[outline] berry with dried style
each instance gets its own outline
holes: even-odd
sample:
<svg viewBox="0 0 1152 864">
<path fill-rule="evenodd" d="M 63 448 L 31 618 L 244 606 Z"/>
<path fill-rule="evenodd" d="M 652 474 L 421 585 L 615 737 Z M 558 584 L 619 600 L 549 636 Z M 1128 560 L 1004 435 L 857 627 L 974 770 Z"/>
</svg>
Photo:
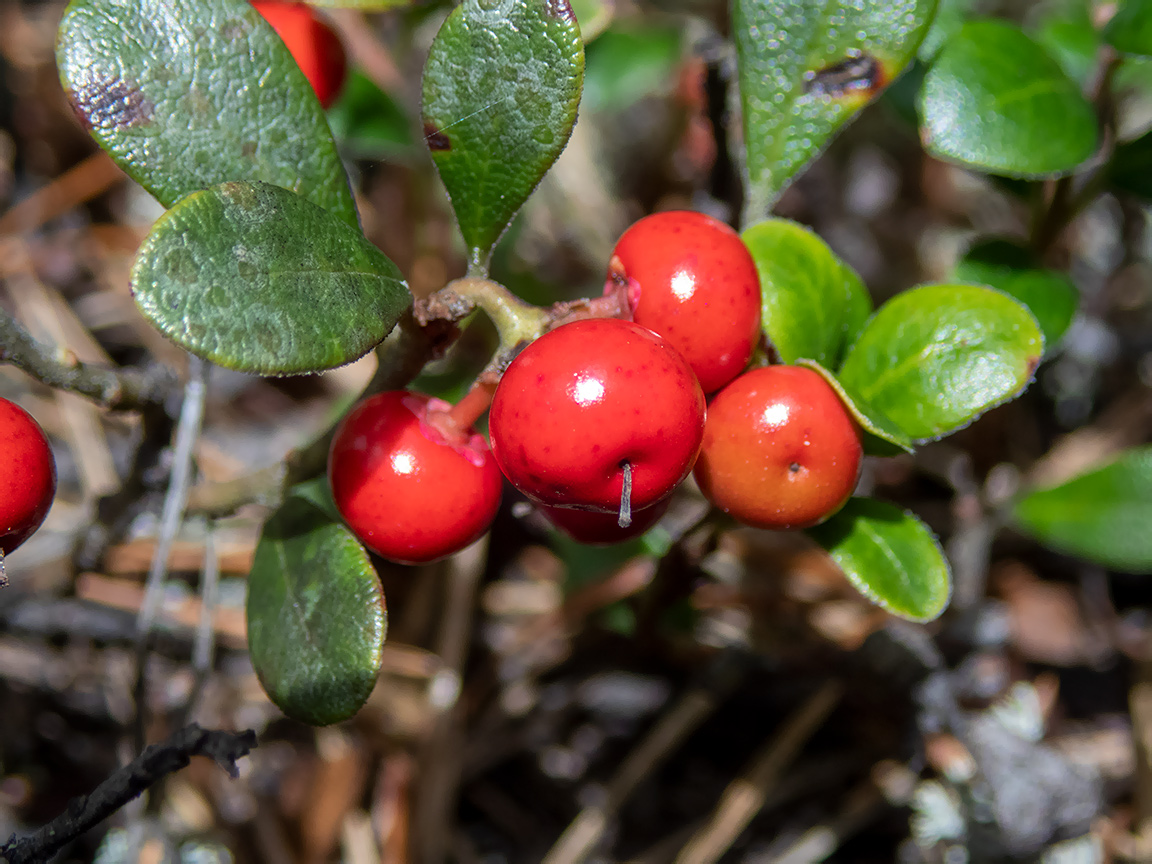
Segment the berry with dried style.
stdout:
<svg viewBox="0 0 1152 864">
<path fill-rule="evenodd" d="M 700 455 L 693 474 L 702 492 L 712 503 L 746 525 L 772 529 L 796 529 L 817 524 L 836 512 L 852 494 L 858 479 L 863 454 L 859 428 L 834 389 L 816 372 L 805 367 L 776 365 L 750 370 L 730 384 L 712 399 Z"/>
<path fill-rule="evenodd" d="M 451 406 L 422 394 L 405 391 L 392 391 L 374 395 L 357 404 L 338 426 L 330 449 L 328 475 L 335 505 L 351 530 L 375 553 L 401 563 L 426 563 L 450 555 L 478 539 L 488 529 L 499 507 L 503 477 L 483 437 L 471 429 L 449 434 L 428 420 L 429 411 L 442 411 Z"/>
<path fill-rule="evenodd" d="M 761 303 L 759 279 L 755 263 L 740 236 L 727 225 L 707 215 L 691 211 L 668 211 L 650 215 L 633 224 L 618 240 L 610 264 L 606 292 L 612 292 L 620 282 L 625 283 L 633 320 L 665 338 L 691 365 L 705 393 L 712 393 L 736 377 L 748 364 L 760 336 Z"/>
<path fill-rule="evenodd" d="M 0 568 L 4 557 L 17 548 L 41 525 L 51 506 L 56 490 L 56 469 L 51 447 L 44 432 L 30 414 L 13 402 L 0 397 Z M 0 569 L 0 582 L 4 571 Z"/>
<path fill-rule="evenodd" d="M 493 398 L 489 421 L 493 452 L 507 479 L 537 504 L 618 514 L 622 526 L 629 524 L 631 512 L 649 507 L 666 497 L 690 473 L 703 433 L 705 402 L 698 382 L 688 363 L 657 334 L 632 322 L 600 318 L 572 322 L 549 332 L 525 348 L 507 368 Z"/>
</svg>

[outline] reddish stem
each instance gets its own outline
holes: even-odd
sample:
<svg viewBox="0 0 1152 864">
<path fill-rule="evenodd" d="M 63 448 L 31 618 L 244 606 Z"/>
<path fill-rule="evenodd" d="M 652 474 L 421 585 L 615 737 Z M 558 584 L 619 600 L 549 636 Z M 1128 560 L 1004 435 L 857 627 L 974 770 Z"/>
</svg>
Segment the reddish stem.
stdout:
<svg viewBox="0 0 1152 864">
<path fill-rule="evenodd" d="M 628 294 L 628 281 L 610 280 L 606 285 L 605 294 L 599 297 L 584 298 L 556 303 L 551 307 L 547 329 L 551 330 L 574 321 L 595 318 L 613 318 L 632 319 L 632 309 Z"/>
<path fill-rule="evenodd" d="M 429 410 L 426 416 L 426 421 L 439 431 L 450 441 L 468 433 L 490 405 L 498 382 L 485 373 L 475 381 L 467 394 L 454 405 L 447 409 Z"/>
</svg>

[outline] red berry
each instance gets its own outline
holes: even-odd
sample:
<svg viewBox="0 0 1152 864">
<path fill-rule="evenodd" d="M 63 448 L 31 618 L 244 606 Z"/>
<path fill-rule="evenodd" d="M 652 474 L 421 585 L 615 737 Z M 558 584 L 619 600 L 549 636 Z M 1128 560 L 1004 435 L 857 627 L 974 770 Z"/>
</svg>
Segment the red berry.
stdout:
<svg viewBox="0 0 1152 864">
<path fill-rule="evenodd" d="M 252 0 L 252 4 L 279 35 L 310 83 L 325 110 L 334 103 L 345 81 L 347 67 L 344 49 L 339 37 L 333 29 L 315 13 L 308 4 L 301 2 L 283 2 L 279 0 Z"/>
<path fill-rule="evenodd" d="M 0 553 L 8 554 L 18 547 L 40 526 L 50 508 L 56 489 L 56 473 L 54 460 L 48 440 L 39 425 L 23 408 L 0 397 Z"/>
<path fill-rule="evenodd" d="M 604 513 L 567 508 L 540 506 L 541 511 L 553 525 L 578 542 L 590 545 L 606 545 L 619 543 L 639 537 L 658 522 L 667 511 L 672 499 L 668 497 L 643 510 L 631 512 L 631 525 L 620 527 L 618 513 Z"/>
<path fill-rule="evenodd" d="M 335 505 L 350 528 L 370 549 L 387 558 L 404 563 L 425 563 L 452 554 L 479 538 L 488 529 L 498 510 L 502 488 L 502 477 L 483 437 L 469 429 L 450 442 L 426 421 L 429 409 L 447 409 L 446 403 L 406 391 L 390 391 L 367 398 L 354 407 L 337 428 L 329 455 L 328 474 Z"/>
<path fill-rule="evenodd" d="M 704 439 L 694 475 L 704 495 L 717 506 L 745 524 L 768 529 L 791 529 L 816 525 L 838 510 L 849 498 L 857 483 L 863 451 L 857 425 L 832 387 L 818 373 L 803 367 L 777 365 L 750 370 L 717 394 L 710 405 Z"/>
<path fill-rule="evenodd" d="M 537 504 L 617 513 L 625 496 L 635 511 L 644 509 L 666 497 L 688 474 L 699 449 L 706 408 L 700 387 L 687 362 L 660 337 L 635 323 L 614 319 L 587 319 L 561 326 L 532 343 L 508 366 L 494 395 L 489 422 L 493 453 L 509 481 Z M 624 495 L 626 474 L 632 479 L 630 497 Z"/>
<path fill-rule="evenodd" d="M 746 367 L 760 337 L 761 303 L 759 279 L 755 263 L 739 235 L 723 222 L 693 211 L 670 211 L 650 215 L 633 224 L 620 238 L 615 248 L 606 291 L 614 290 L 614 278 L 629 279 L 629 299 L 635 322 L 663 336 L 691 365 L 705 393 L 713 392 L 728 383 Z"/>
</svg>

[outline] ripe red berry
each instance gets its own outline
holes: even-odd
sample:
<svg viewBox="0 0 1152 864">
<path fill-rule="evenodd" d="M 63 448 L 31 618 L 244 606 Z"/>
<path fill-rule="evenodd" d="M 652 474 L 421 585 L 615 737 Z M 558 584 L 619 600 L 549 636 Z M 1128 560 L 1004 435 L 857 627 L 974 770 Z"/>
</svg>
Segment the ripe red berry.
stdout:
<svg viewBox="0 0 1152 864">
<path fill-rule="evenodd" d="M 706 408 L 700 387 L 687 362 L 660 337 L 635 323 L 614 319 L 587 319 L 561 326 L 533 342 L 508 366 L 494 395 L 489 422 L 493 452 L 508 480 L 536 503 L 613 513 L 621 510 L 622 500 L 634 510 L 646 509 L 668 495 L 688 474 L 699 449 Z M 630 476 L 630 494 L 624 486 Z"/>
<path fill-rule="evenodd" d="M 834 513 L 848 500 L 857 482 L 863 454 L 859 429 L 835 391 L 818 373 L 803 367 L 777 365 L 750 370 L 717 394 L 710 405 L 704 439 L 694 475 L 704 495 L 717 506 L 745 524 L 768 529 L 792 529 L 815 525 Z"/>
<path fill-rule="evenodd" d="M 301 2 L 284 2 L 280 0 L 252 0 L 252 4 L 279 35 L 309 81 L 322 106 L 326 109 L 334 103 L 345 81 L 347 69 L 346 57 L 342 43 L 334 30 L 318 16 L 308 4 Z"/>
<path fill-rule="evenodd" d="M 607 545 L 624 542 L 641 536 L 657 523 L 667 511 L 672 499 L 668 497 L 643 510 L 632 512 L 630 526 L 620 527 L 618 513 L 603 513 L 567 508 L 540 506 L 541 511 L 553 525 L 578 542 L 589 545 Z"/>
<path fill-rule="evenodd" d="M 746 367 L 760 337 L 761 303 L 759 279 L 755 263 L 738 233 L 713 217 L 690 211 L 670 211 L 650 215 L 633 224 L 616 243 L 605 292 L 615 291 L 615 279 L 629 280 L 629 300 L 635 322 L 663 336 L 690 364 L 707 394 L 727 384 Z"/>
<path fill-rule="evenodd" d="M 19 546 L 40 526 L 50 508 L 56 489 L 55 463 L 49 443 L 42 429 L 24 409 L 0 397 L 0 554 L 0 560 Z"/>
<path fill-rule="evenodd" d="M 426 563 L 459 551 L 487 531 L 498 510 L 502 488 L 501 474 L 483 437 L 470 429 L 451 440 L 427 422 L 428 409 L 447 409 L 446 403 L 406 391 L 390 391 L 367 398 L 354 407 L 338 426 L 330 449 L 328 475 L 335 504 L 349 527 L 371 550 L 400 563 Z"/>
</svg>

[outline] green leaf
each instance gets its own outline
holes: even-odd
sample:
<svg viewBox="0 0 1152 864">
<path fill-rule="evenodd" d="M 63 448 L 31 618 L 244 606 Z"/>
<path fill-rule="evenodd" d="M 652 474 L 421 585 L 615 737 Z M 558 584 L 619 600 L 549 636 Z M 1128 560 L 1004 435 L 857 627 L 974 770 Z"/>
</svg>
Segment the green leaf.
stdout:
<svg viewBox="0 0 1152 864">
<path fill-rule="evenodd" d="M 367 554 L 353 534 L 332 515 L 324 478 L 293 488 L 282 507 L 265 523 L 248 579 L 247 628 L 251 659 L 260 681 L 271 700 L 289 717 L 314 725 L 329 725 L 353 716 L 367 700 L 379 675 L 387 624 L 385 604 L 380 582 Z"/>
<path fill-rule="evenodd" d="M 824 148 L 834 133 L 887 86 L 910 63 L 933 17 L 937 0 L 861 0 L 852 4 L 838 0 L 733 0 L 732 29 L 737 49 L 743 136 L 743 166 L 746 194 L 744 222 L 747 226 L 764 218 L 792 178 Z"/>
<path fill-rule="evenodd" d="M 432 45 L 423 76 L 423 111 L 425 138 L 449 195 L 470 254 L 470 272 L 486 272 L 491 251 L 512 218 L 566 145 L 575 121 L 584 72 L 583 42 L 568 0 L 465 0 L 448 16 Z"/>
<path fill-rule="evenodd" d="M 1093 24 L 1091 4 L 1085 0 L 1078 0 L 1055 8 L 1045 8 L 1043 17 L 1034 35 L 1036 39 L 1060 65 L 1067 75 L 1078 83 L 1082 88 L 1088 85 L 1097 68 L 1097 61 L 1102 36 Z"/>
<path fill-rule="evenodd" d="M 938 617 L 947 606 L 951 592 L 950 571 L 939 544 L 929 529 L 912 514 L 887 503 L 867 498 L 851 498 L 842 510 L 820 525 L 805 532 L 826 550 L 856 588 L 873 602 L 895 615 L 915 621 L 927 621 Z"/>
<path fill-rule="evenodd" d="M 992 173 L 1023 177 L 1052 176 L 1071 172 L 1094 153 L 1099 135 L 1094 111 L 1077 86 L 1042 48 L 1015 25 L 1000 20 L 971 21 L 943 48 L 926 77 L 921 95 L 922 138 L 927 150 L 934 155 Z"/>
<path fill-rule="evenodd" d="M 1108 168 L 1108 179 L 1111 185 L 1119 190 L 1147 199 L 1152 199 L 1152 130 L 1131 141 L 1125 142 L 1117 146 Z"/>
<path fill-rule="evenodd" d="M 358 231 L 292 192 L 262 183 L 232 182 L 190 195 L 159 219 L 139 250 L 131 276 L 137 307 L 163 334 L 192 353 L 231 369 L 268 375 L 314 372 L 348 363 L 373 349 L 390 331 L 412 299 L 397 267 Z"/>
<path fill-rule="evenodd" d="M 1043 334 L 1046 351 L 1054 348 L 1068 328 L 1078 307 L 1079 296 L 1075 284 L 1063 273 L 1043 268 L 1034 254 L 1024 248 L 1003 240 L 992 240 L 974 246 L 957 265 L 954 274 L 956 281 L 991 286 L 1017 299 L 1027 307 L 1036 318 Z"/>
<path fill-rule="evenodd" d="M 615 14 L 615 0 L 570 0 L 570 4 L 577 19 L 582 37 L 586 45 L 590 43 L 602 34 L 610 24 Z"/>
<path fill-rule="evenodd" d="M 1081 475 L 1055 487 L 1031 492 L 1016 503 L 1012 515 L 1017 527 L 1050 548 L 1122 571 L 1136 573 L 1152 573 L 1152 463 L 1152 447 L 1145 446 L 1126 451 L 1114 462 Z"/>
<path fill-rule="evenodd" d="M 66 10 L 58 33 L 57 60 L 62 82 L 77 115 L 101 147 L 131 176 L 168 208 L 192 192 L 231 180 L 263 181 L 293 190 L 355 227 L 359 223 L 347 177 L 316 95 L 279 37 L 246 0 L 73 0 Z"/>
<path fill-rule="evenodd" d="M 932 285 L 918 287 L 897 295 L 878 310 L 849 351 L 837 375 L 846 391 L 865 413 L 876 412 L 892 421 L 912 441 L 926 441 L 944 436 L 969 423 L 986 410 L 1018 395 L 1029 383 L 1042 354 L 1043 338 L 1035 318 L 1021 303 L 1003 293 L 987 287 L 968 285 Z"/>
<path fill-rule="evenodd" d="M 855 340 L 872 310 L 871 298 L 858 275 L 835 255 L 823 240 L 811 230 L 789 220 L 771 219 L 752 226 L 743 232 L 742 237 L 756 264 L 760 279 L 762 302 L 762 327 L 783 363 L 794 363 L 804 357 L 830 368 L 837 366 L 847 345 Z"/>
<path fill-rule="evenodd" d="M 342 149 L 357 158 L 374 159 L 394 158 L 405 159 L 416 154 L 415 122 L 396 101 L 359 70 L 352 70 L 338 101 L 328 112 L 330 126 Z"/>
<path fill-rule="evenodd" d="M 609 111 L 625 109 L 646 96 L 670 92 L 675 86 L 677 69 L 683 57 L 681 29 L 669 27 L 648 27 L 644 28 L 615 26 L 609 29 L 588 50 L 582 109 L 588 111 Z"/>
<path fill-rule="evenodd" d="M 1104 31 L 1104 40 L 1122 53 L 1146 56 L 1152 56 L 1152 6 L 1142 0 L 1122 0 L 1115 14 L 1107 24 Z"/>
<path fill-rule="evenodd" d="M 925 63 L 930 62 L 947 42 L 957 34 L 971 15 L 976 0 L 939 0 L 936 13 L 926 34 L 917 51 L 917 58 Z"/>
<path fill-rule="evenodd" d="M 871 406 L 857 404 L 832 372 L 815 361 L 802 359 L 796 365 L 804 366 L 815 371 L 823 377 L 836 392 L 864 432 L 863 441 L 864 450 L 868 455 L 887 456 L 895 455 L 902 451 L 910 453 L 914 450 L 911 440 L 899 428 L 893 421 Z"/>
</svg>

